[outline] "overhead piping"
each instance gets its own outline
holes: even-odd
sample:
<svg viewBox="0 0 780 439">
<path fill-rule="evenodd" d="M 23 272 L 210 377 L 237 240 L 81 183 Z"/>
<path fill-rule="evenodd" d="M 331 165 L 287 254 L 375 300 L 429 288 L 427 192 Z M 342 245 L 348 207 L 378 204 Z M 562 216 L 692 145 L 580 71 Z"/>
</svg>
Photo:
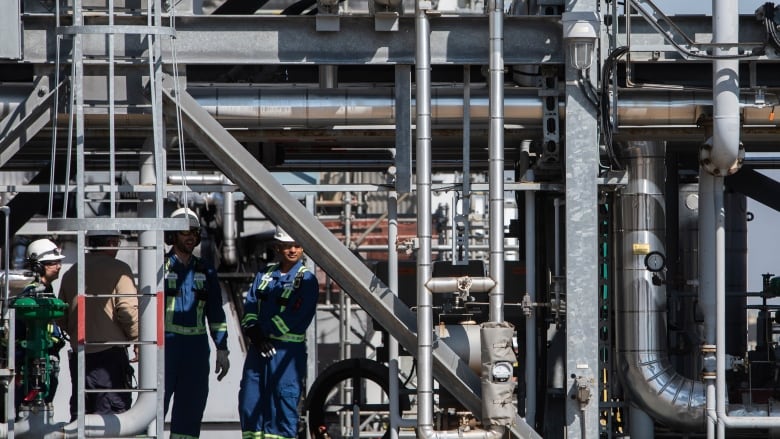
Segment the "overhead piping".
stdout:
<svg viewBox="0 0 780 439">
<path fill-rule="evenodd" d="M 316 89 L 299 88 L 291 89 L 262 89 L 252 85 L 233 87 L 202 86 L 190 84 L 188 90 L 201 106 L 227 128 L 255 129 L 340 127 L 346 129 L 352 126 L 385 125 L 389 132 L 395 123 L 395 98 L 391 89 L 370 88 Z M 699 131 L 698 122 L 702 115 L 710 114 L 713 103 L 713 94 L 700 91 L 651 91 L 626 89 L 619 91 L 620 99 L 617 105 L 619 128 L 676 125 Z M 537 90 L 506 88 L 504 92 L 504 122 L 507 126 L 518 125 L 531 128 L 540 126 L 543 119 L 543 102 Z M 438 88 L 431 89 L 431 122 L 433 126 L 463 127 L 463 92 L 456 87 Z M 780 118 L 772 119 L 772 108 L 780 105 L 780 99 L 772 93 L 765 93 L 763 104 L 757 104 L 755 92 L 745 91 L 738 95 L 737 110 L 745 126 L 780 127 Z M 489 121 L 489 98 L 487 89 L 474 87 L 469 98 L 471 123 L 475 126 L 485 126 Z M 1 85 L 0 90 L 0 119 L 13 112 L 24 99 L 20 86 L 29 93 L 32 85 L 16 86 Z M 117 114 L 116 127 L 148 126 L 149 116 L 137 114 Z M 106 115 L 89 114 L 94 127 L 100 127 L 101 120 L 107 124 Z M 565 118 L 564 99 L 559 104 L 561 118 Z M 412 99 L 412 118 L 417 103 Z M 67 121 L 67 114 L 61 114 L 62 121 Z"/>
</svg>

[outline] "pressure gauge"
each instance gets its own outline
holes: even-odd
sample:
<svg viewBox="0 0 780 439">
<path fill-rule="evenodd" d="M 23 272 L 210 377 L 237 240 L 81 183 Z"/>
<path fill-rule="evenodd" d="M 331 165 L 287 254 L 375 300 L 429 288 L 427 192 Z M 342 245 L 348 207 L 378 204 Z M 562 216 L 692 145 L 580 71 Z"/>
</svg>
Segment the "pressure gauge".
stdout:
<svg viewBox="0 0 780 439">
<path fill-rule="evenodd" d="M 646 255 L 644 262 L 647 269 L 652 272 L 659 272 L 665 268 L 665 259 L 664 255 L 660 252 L 656 251 L 652 251 Z"/>
<path fill-rule="evenodd" d="M 513 373 L 512 364 L 508 362 L 504 361 L 499 361 L 493 365 L 492 370 L 492 378 L 493 382 L 505 382 L 509 381 Z"/>
</svg>

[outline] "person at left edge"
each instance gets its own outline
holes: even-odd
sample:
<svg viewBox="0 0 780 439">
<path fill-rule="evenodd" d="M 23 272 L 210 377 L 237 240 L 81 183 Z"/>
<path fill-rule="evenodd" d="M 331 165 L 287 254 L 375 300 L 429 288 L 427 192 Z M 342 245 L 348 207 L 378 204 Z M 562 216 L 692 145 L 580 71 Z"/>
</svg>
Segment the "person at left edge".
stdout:
<svg viewBox="0 0 780 439">
<path fill-rule="evenodd" d="M 189 230 L 165 233 L 165 242 L 172 247 L 164 259 L 165 323 L 165 380 L 164 411 L 168 412 L 172 395 L 174 400 L 171 410 L 170 439 L 190 439 L 199 438 L 202 418 L 208 395 L 209 358 L 210 354 L 207 332 L 210 333 L 217 350 L 216 371 L 218 380 L 223 379 L 229 370 L 226 317 L 222 307 L 222 295 L 216 271 L 207 261 L 193 255 L 193 251 L 200 242 L 200 223 L 195 213 L 187 208 L 181 208 L 171 213 L 171 218 L 187 218 L 190 226 Z"/>
</svg>

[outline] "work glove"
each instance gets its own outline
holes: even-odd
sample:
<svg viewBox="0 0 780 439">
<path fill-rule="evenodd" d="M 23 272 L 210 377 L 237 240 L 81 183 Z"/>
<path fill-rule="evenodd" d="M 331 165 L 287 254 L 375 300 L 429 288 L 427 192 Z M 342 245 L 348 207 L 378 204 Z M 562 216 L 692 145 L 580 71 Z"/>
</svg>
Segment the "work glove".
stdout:
<svg viewBox="0 0 780 439">
<path fill-rule="evenodd" d="M 271 342 L 262 332 L 258 324 L 248 327 L 244 330 L 251 343 L 253 344 L 263 357 L 271 357 L 276 354 L 275 348 Z"/>
<path fill-rule="evenodd" d="M 262 357 L 270 358 L 276 354 L 276 349 L 272 343 L 269 339 L 265 338 L 260 341 L 259 344 L 255 344 Z"/>
<path fill-rule="evenodd" d="M 230 365 L 228 357 L 230 351 L 226 350 L 218 350 L 216 358 L 216 366 L 215 373 L 218 373 L 217 379 L 220 381 L 225 377 L 228 372 Z"/>
</svg>

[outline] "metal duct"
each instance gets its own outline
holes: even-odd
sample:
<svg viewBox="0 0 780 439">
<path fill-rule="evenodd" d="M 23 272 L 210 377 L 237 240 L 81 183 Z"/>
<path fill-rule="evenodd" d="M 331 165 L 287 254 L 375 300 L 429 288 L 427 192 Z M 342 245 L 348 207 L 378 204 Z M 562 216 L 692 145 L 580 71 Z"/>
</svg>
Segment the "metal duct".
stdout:
<svg viewBox="0 0 780 439">
<path fill-rule="evenodd" d="M 617 235 L 622 237 L 618 253 L 621 290 L 616 295 L 618 354 L 622 378 L 635 403 L 656 420 L 670 426 L 687 430 L 701 430 L 704 426 L 704 387 L 701 382 L 683 377 L 672 366 L 668 357 L 666 315 L 666 286 L 653 281 L 653 274 L 644 266 L 644 258 L 648 251 L 665 251 L 665 203 L 663 188 L 665 179 L 664 146 L 663 142 L 630 142 L 624 153 L 629 179 L 619 204 L 620 215 Z"/>
</svg>

